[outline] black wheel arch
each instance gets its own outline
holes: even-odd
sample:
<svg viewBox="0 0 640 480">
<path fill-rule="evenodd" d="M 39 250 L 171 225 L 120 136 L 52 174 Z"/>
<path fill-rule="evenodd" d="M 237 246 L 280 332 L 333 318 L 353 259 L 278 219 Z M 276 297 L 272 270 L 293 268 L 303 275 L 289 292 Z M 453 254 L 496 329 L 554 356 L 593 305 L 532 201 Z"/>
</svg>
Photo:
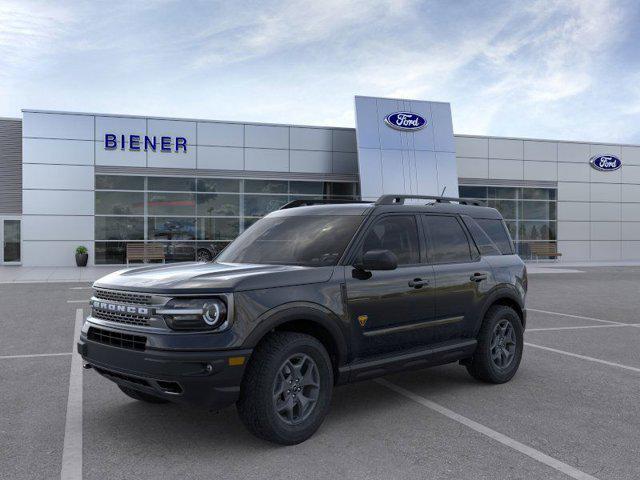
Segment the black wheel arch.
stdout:
<svg viewBox="0 0 640 480">
<path fill-rule="evenodd" d="M 499 288 L 489 294 L 478 316 L 479 320 L 475 330 L 474 335 L 477 335 L 488 310 L 495 305 L 504 305 L 509 307 L 516 311 L 521 321 L 523 331 L 526 327 L 526 312 L 522 298 L 512 288 L 502 287 L 504 288 Z"/>
<path fill-rule="evenodd" d="M 256 327 L 247 337 L 244 345 L 248 348 L 255 348 L 266 335 L 273 331 L 290 331 L 308 334 L 318 339 L 326 349 L 331 359 L 334 370 L 334 375 L 337 379 L 338 368 L 346 363 L 349 356 L 349 350 L 346 335 L 342 329 L 340 318 L 330 310 L 318 304 L 302 302 L 295 302 L 271 309 L 258 318 Z"/>
</svg>

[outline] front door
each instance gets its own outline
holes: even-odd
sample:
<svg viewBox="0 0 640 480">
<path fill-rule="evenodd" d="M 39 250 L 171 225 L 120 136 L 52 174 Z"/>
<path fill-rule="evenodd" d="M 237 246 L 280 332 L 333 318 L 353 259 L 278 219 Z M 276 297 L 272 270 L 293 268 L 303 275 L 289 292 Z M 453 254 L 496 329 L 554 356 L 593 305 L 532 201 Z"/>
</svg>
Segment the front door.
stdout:
<svg viewBox="0 0 640 480">
<path fill-rule="evenodd" d="M 363 253 L 370 250 L 386 249 L 394 253 L 398 259 L 398 266 L 396 270 L 363 272 L 350 266 L 345 267 L 348 308 L 352 330 L 355 331 L 353 348 L 359 358 L 386 353 L 413 345 L 423 345 L 426 341 L 424 337 L 425 324 L 433 319 L 435 310 L 433 267 L 426 263 L 416 217 L 412 215 L 386 215 L 374 221 L 366 231 L 362 240 L 357 248 L 356 259 L 360 258 Z"/>
<path fill-rule="evenodd" d="M 0 217 L 0 262 L 4 264 L 19 264 L 21 260 L 21 240 L 20 219 L 15 217 Z"/>
</svg>

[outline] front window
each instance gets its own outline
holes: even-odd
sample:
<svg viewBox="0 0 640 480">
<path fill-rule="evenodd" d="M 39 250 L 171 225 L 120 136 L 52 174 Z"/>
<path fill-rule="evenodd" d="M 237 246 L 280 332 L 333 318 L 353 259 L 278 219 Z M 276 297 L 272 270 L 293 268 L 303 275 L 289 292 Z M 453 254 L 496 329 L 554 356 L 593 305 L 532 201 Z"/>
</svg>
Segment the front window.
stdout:
<svg viewBox="0 0 640 480">
<path fill-rule="evenodd" d="M 309 266 L 331 266 L 336 264 L 362 220 L 363 216 L 327 216 L 323 215 L 301 216 L 269 216 L 259 221 L 241 235 L 217 258 L 218 262 L 227 263 L 275 264 Z"/>
</svg>

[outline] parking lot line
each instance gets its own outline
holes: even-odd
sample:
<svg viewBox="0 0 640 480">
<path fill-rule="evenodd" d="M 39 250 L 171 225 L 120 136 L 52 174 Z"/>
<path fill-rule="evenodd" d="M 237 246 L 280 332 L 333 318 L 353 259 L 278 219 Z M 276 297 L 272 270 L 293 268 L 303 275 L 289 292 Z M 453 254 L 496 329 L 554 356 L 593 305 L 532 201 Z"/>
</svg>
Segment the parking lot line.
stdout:
<svg viewBox="0 0 640 480">
<path fill-rule="evenodd" d="M 531 308 L 527 308 L 527 311 L 550 314 L 555 315 L 563 316 L 573 318 L 588 320 L 605 323 L 609 324 L 622 325 L 627 325 L 622 322 L 618 322 L 596 318 L 576 315 L 550 311 L 535 309 Z"/>
<path fill-rule="evenodd" d="M 69 287 L 69 289 L 74 290 L 90 290 L 94 287 L 88 286 L 77 286 L 75 287 Z"/>
<path fill-rule="evenodd" d="M 590 325 L 584 326 L 562 327 L 551 327 L 526 329 L 526 333 L 527 332 L 552 331 L 565 330 L 588 329 L 595 328 L 605 328 L 628 327 L 636 327 L 640 326 L 640 324 L 618 324 L 614 325 L 606 324 L 604 325 Z"/>
<path fill-rule="evenodd" d="M 636 372 L 640 372 L 640 368 L 638 368 L 604 360 L 596 358 L 573 353 L 544 346 L 529 343 L 525 341 L 524 345 L 531 347 L 577 358 L 584 360 L 602 364 Z"/>
<path fill-rule="evenodd" d="M 572 478 L 580 480 L 597 480 L 596 478 L 540 451 L 521 443 L 514 439 L 472 420 L 434 402 L 401 387 L 384 379 L 378 379 L 374 381 L 392 390 L 401 395 L 441 414 L 469 428 L 525 455 L 558 471 L 567 475 Z"/>
<path fill-rule="evenodd" d="M 69 352 L 62 352 L 60 353 L 52 353 L 34 354 L 12 355 L 0 356 L 0 359 L 14 359 L 27 358 L 40 357 L 61 356 L 70 355 L 73 353 Z"/>
<path fill-rule="evenodd" d="M 82 359 L 78 354 L 72 355 L 65 427 L 62 461 L 61 476 L 61 480 L 82 480 L 82 457 L 83 439 L 82 435 L 83 415 L 83 376 Z M 77 309 L 76 312 L 73 342 L 74 348 L 81 331 L 83 320 L 83 313 L 82 309 Z"/>
<path fill-rule="evenodd" d="M 89 304 L 90 300 L 86 299 L 88 300 L 67 300 L 67 303 L 72 304 L 76 303 L 80 303 Z"/>
</svg>

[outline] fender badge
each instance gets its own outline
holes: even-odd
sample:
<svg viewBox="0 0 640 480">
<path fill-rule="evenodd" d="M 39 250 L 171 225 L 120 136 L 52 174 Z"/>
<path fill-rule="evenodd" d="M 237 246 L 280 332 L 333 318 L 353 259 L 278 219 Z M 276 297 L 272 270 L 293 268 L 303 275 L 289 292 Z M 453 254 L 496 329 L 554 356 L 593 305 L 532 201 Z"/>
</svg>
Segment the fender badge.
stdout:
<svg viewBox="0 0 640 480">
<path fill-rule="evenodd" d="M 361 315 L 357 318 L 361 327 L 364 327 L 368 319 L 368 316 L 366 315 Z"/>
</svg>

